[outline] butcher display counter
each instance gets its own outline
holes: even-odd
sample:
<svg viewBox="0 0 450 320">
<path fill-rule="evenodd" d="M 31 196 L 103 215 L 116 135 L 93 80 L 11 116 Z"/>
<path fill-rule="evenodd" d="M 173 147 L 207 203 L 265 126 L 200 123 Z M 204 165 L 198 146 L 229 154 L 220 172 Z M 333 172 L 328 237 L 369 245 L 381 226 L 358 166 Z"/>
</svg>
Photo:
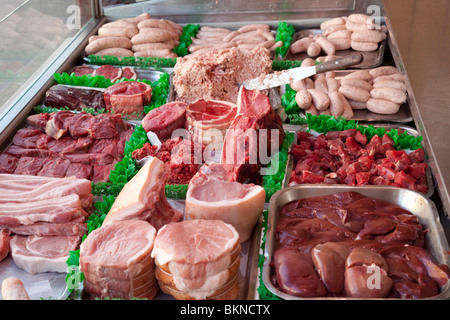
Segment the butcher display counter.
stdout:
<svg viewBox="0 0 450 320">
<path fill-rule="evenodd" d="M 275 35 L 281 21 L 293 26 L 296 33 L 293 41 L 321 33 L 320 24 L 331 19 L 360 13 L 375 17 L 376 22 L 385 26 L 385 36 L 372 54 L 364 52 L 364 64 L 354 66 L 353 71 L 389 66 L 394 67 L 405 76 L 407 98 L 396 115 L 383 115 L 355 109 L 354 117 L 361 125 L 408 131 L 415 138 L 420 137 L 428 166 L 423 178 L 426 188 L 412 195 L 404 191 L 389 192 L 389 187 L 362 188 L 361 192 L 366 196 L 380 197 L 413 212 L 430 231 L 426 236 L 427 249 L 433 254 L 440 264 L 447 265 L 450 230 L 449 216 L 450 212 L 450 165 L 446 159 L 450 154 L 450 146 L 446 141 L 446 120 L 450 113 L 448 109 L 448 42 L 445 38 L 448 25 L 446 14 L 449 4 L 445 1 L 350 0 L 336 1 L 249 1 L 244 4 L 239 1 L 113 1 L 73 1 L 66 3 L 48 0 L 43 8 L 40 1 L 10 1 L 0 9 L 0 33 L 3 41 L 0 45 L 1 80 L 0 95 L 0 146 L 3 151 L 9 147 L 18 130 L 31 123 L 29 116 L 46 100 L 51 88 L 56 90 L 55 82 L 64 87 L 70 79 L 61 75 L 72 72 L 76 66 L 89 65 L 91 56 L 86 49 L 93 37 L 97 36 L 102 25 L 118 20 L 129 19 L 148 13 L 154 18 L 171 20 L 180 26 L 197 25 L 218 28 L 236 29 L 249 24 L 267 24 Z M 287 166 L 278 191 L 268 195 L 264 202 L 264 214 L 252 225 L 253 231 L 246 242 L 237 245 L 235 237 L 229 236 L 228 242 L 234 241 L 233 247 L 220 249 L 232 259 L 239 251 L 240 265 L 238 270 L 233 269 L 233 262 L 229 267 L 237 276 L 218 290 L 227 299 L 227 293 L 240 300 L 266 299 L 299 299 L 279 290 L 281 283 L 273 283 L 274 233 L 277 212 L 291 201 L 298 201 L 302 198 L 326 195 L 333 191 L 328 186 L 296 186 L 288 183 L 294 178 L 292 156 L 286 157 Z M 71 290 L 65 273 L 33 274 L 17 268 L 11 259 L 7 258 L 0 266 L 3 273 L 1 280 L 8 276 L 22 278 L 31 298 L 87 299 L 85 289 Z M 141 65 L 120 65 L 120 72 L 137 78 L 140 83 L 154 84 L 167 73 L 170 85 L 164 97 L 166 103 L 177 99 L 174 87 L 174 65 L 165 65 L 152 68 Z M 281 116 L 286 137 L 283 146 L 286 156 L 301 136 L 302 127 L 288 122 Z M 124 117 L 114 126 L 119 135 L 142 131 L 143 120 Z M 116 193 L 117 203 L 107 197 L 95 196 L 96 210 L 106 211 L 127 202 Z M 297 55 L 292 52 L 286 55 L 272 55 L 273 61 L 281 63 L 306 60 L 306 51 Z M 185 199 L 171 198 L 168 192 L 168 200 L 165 210 L 171 206 L 175 212 L 184 212 L 186 204 Z M 282 110 L 286 92 L 271 90 L 270 99 L 272 105 Z M 166 286 L 166 291 L 157 293 L 155 299 L 187 298 L 185 295 L 170 294 Z M 442 284 L 440 293 L 435 299 L 448 299 L 448 283 Z M 163 170 L 155 162 L 141 163 L 144 170 Z M 94 88 L 92 94 L 103 95 L 106 86 Z M 168 271 L 158 266 L 159 277 L 170 275 Z M 69 259 L 77 264 L 79 258 L 74 250 Z M 97 172 L 92 179 L 107 176 L 110 172 Z M 358 188 L 341 187 L 335 190 L 347 192 Z M 336 71 L 336 79 L 342 79 L 346 74 Z M 90 72 L 100 69 L 100 65 L 92 64 Z M 147 182 L 141 180 L 136 186 L 144 188 Z M 78 163 L 75 154 L 68 163 Z M 93 293 L 92 281 L 88 279 L 89 290 Z M 152 231 L 144 228 L 147 236 L 152 237 Z M 153 285 L 146 293 L 156 291 Z M 117 231 L 109 224 L 112 233 Z M 52 131 L 53 138 L 59 134 Z M 181 191 L 174 187 L 173 193 Z"/>
</svg>

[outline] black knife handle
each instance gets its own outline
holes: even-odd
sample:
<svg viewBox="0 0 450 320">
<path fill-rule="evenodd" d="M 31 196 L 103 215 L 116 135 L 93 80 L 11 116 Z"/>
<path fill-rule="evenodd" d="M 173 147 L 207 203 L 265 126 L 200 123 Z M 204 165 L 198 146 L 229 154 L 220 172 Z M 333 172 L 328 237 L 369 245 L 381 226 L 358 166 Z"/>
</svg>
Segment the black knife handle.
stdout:
<svg viewBox="0 0 450 320">
<path fill-rule="evenodd" d="M 342 69 L 361 63 L 363 60 L 363 55 L 359 53 L 355 53 L 357 54 L 352 54 L 336 60 L 333 60 L 316 65 L 316 72 L 317 74 L 335 70 Z"/>
</svg>

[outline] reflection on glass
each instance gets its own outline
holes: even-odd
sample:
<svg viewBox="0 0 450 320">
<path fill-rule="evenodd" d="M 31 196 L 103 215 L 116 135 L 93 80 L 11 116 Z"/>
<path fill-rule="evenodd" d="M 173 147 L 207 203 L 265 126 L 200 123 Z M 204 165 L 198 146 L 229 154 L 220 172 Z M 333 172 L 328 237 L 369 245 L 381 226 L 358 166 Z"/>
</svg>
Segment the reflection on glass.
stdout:
<svg viewBox="0 0 450 320">
<path fill-rule="evenodd" d="M 77 5 L 80 1 L 74 0 L 59 1 L 53 0 L 31 0 L 27 1 L 11 0 L 3 0 L 0 9 L 0 115 L 5 109 L 8 101 L 17 92 L 24 89 L 28 81 L 41 72 L 55 57 L 57 49 L 63 44 L 69 41 L 91 17 L 91 10 Z M 90 1 L 82 1 L 88 3 Z"/>
</svg>

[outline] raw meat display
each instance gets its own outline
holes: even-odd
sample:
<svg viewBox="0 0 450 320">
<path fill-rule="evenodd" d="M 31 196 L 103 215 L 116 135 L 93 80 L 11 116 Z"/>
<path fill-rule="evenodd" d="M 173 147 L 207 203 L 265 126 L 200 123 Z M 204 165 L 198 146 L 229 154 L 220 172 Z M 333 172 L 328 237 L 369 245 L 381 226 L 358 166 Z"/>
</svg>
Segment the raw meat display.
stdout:
<svg viewBox="0 0 450 320">
<path fill-rule="evenodd" d="M 226 132 L 237 112 L 237 108 L 236 104 L 224 101 L 220 101 L 214 100 L 208 101 L 201 99 L 189 104 L 186 110 L 186 127 L 192 134 L 193 140 L 197 143 L 206 145 L 213 144 L 222 145 Z"/>
<path fill-rule="evenodd" d="M 237 109 L 237 115 L 233 120 L 227 132 L 223 146 L 221 158 L 221 163 L 226 171 L 229 180 L 243 183 L 248 182 L 258 183 L 261 177 L 260 172 L 261 163 L 259 157 L 261 148 L 270 155 L 272 142 L 277 143 L 277 146 L 281 146 L 285 134 L 280 116 L 274 112 L 270 103 L 268 96 L 257 90 L 248 90 L 241 86 L 239 94 Z M 267 129 L 265 133 L 260 133 L 262 129 Z M 262 141 L 265 145 L 261 145 Z"/>
<path fill-rule="evenodd" d="M 258 220 L 263 212 L 265 200 L 265 190 L 260 186 L 229 181 L 226 172 L 220 164 L 213 163 L 203 165 L 195 176 L 190 180 L 186 197 L 186 219 L 198 219 L 221 220 L 232 225 L 238 231 L 241 243 L 249 239 Z"/>
<path fill-rule="evenodd" d="M 106 106 L 106 109 L 112 111 L 116 114 L 131 115 L 134 113 L 143 113 L 144 107 L 150 103 L 152 95 L 152 90 L 151 86 L 145 83 L 137 81 L 123 81 L 108 87 L 103 93 Z"/>
<path fill-rule="evenodd" d="M 153 156 L 124 187 L 119 194 L 104 220 L 104 225 L 117 220 L 129 220 L 138 219 L 147 221 L 158 230 L 167 223 L 180 221 L 183 218 L 181 213 L 171 207 L 166 198 L 165 193 L 165 186 L 169 178 L 169 168 L 161 161 Z"/>
<path fill-rule="evenodd" d="M 123 155 L 125 142 L 129 139 L 133 131 L 130 125 L 122 121 L 121 115 L 101 114 L 94 116 L 86 112 L 74 113 L 66 109 L 55 113 L 36 114 L 28 117 L 29 128 L 19 129 L 13 138 L 12 143 L 0 157 L 0 172 L 12 174 L 45 176 L 62 178 L 72 176 L 96 181 L 109 181 L 109 173 L 116 163 L 122 159 Z"/>
<path fill-rule="evenodd" d="M 113 298 L 130 299 L 137 298 L 153 299 L 159 290 L 154 271 L 154 260 L 150 257 L 156 234 L 155 228 L 146 221 L 138 220 L 120 220 L 114 221 L 91 232 L 80 247 L 80 269 L 83 273 L 85 278 L 83 282 L 84 290 L 93 298 Z"/>
<path fill-rule="evenodd" d="M 96 110 L 105 109 L 106 107 L 103 94 L 103 90 L 99 90 L 94 88 L 84 87 L 78 87 L 62 85 L 57 84 L 51 87 L 47 90 L 44 105 L 49 107 L 60 108 L 67 108 L 70 110 L 76 110 L 80 111 L 84 108 L 92 108 Z"/>
<path fill-rule="evenodd" d="M 160 140 L 168 139 L 172 137 L 173 131 L 180 128 L 184 128 L 186 120 L 186 110 L 188 106 L 186 103 L 179 101 L 173 101 L 152 110 L 144 117 L 142 121 L 142 125 L 145 131 L 148 132 L 150 131 L 155 133 Z"/>
<path fill-rule="evenodd" d="M 355 129 L 350 129 L 343 131 L 333 131 L 326 134 L 321 134 L 316 137 L 304 131 L 298 131 L 298 142 L 292 146 L 291 152 L 295 163 L 289 181 L 289 185 L 310 183 L 341 184 L 356 186 L 369 184 L 374 185 L 387 185 L 405 188 L 426 194 L 428 190 L 428 184 L 426 174 L 427 165 L 424 161 L 425 157 L 424 150 L 420 148 L 408 154 L 404 151 L 394 149 L 394 141 L 386 134 L 381 138 L 376 134 L 369 142 L 364 134 Z"/>
<path fill-rule="evenodd" d="M 151 256 L 155 259 L 155 274 L 162 291 L 179 300 L 200 300 L 204 299 L 215 300 L 225 300 L 236 299 L 238 294 L 238 275 L 241 249 L 238 232 L 230 225 L 220 220 L 210 220 L 197 219 L 167 224 L 158 231 Z"/>
<path fill-rule="evenodd" d="M 281 290 L 292 295 L 304 297 L 323 297 L 396 298 L 406 298 L 415 299 L 435 296 L 447 282 L 450 274 L 448 266 L 439 264 L 424 247 L 426 230 L 415 215 L 393 203 L 383 200 L 367 197 L 357 192 L 343 192 L 323 196 L 307 197 L 287 203 L 281 208 L 275 229 L 276 237 L 275 251 L 273 257 L 273 270 L 272 281 Z M 368 288 L 367 283 L 368 277 L 374 273 L 367 270 L 378 266 L 380 287 Z"/>
<path fill-rule="evenodd" d="M 204 148 L 190 140 L 185 140 L 179 137 L 177 138 L 169 139 L 162 142 L 161 147 L 158 149 L 157 145 L 152 145 L 148 142 L 144 144 L 142 148 L 133 151 L 132 157 L 137 160 L 142 160 L 148 157 L 155 157 L 162 161 L 169 168 L 170 172 L 168 184 L 187 184 L 198 171 L 202 163 L 202 156 Z"/>
<path fill-rule="evenodd" d="M 213 50 L 201 55 L 190 55 L 177 59 L 174 69 L 173 85 L 177 95 L 177 99 L 189 103 L 195 102 L 197 99 L 226 101 L 236 103 L 239 91 L 238 84 L 242 83 L 246 80 L 268 74 L 271 70 L 271 62 L 268 49 L 262 48 L 256 48 L 252 50 L 243 50 L 236 48 L 230 48 L 228 49 Z"/>
</svg>

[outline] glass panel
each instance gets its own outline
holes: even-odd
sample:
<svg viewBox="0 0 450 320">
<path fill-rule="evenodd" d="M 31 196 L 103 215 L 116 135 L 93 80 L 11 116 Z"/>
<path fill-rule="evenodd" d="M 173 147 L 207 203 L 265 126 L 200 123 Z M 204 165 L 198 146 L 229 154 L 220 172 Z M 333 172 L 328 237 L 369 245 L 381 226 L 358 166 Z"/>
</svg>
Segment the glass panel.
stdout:
<svg viewBox="0 0 450 320">
<path fill-rule="evenodd" d="M 3 0 L 0 9 L 0 115 L 5 111 L 12 100 L 32 82 L 35 77 L 39 75 L 58 54 L 59 50 L 67 45 L 79 31 L 92 17 L 91 1 L 83 0 L 68 0 L 64 1 L 50 0 Z"/>
<path fill-rule="evenodd" d="M 140 3 L 151 6 L 151 8 L 164 7 L 168 13 L 176 10 L 180 10 L 180 6 L 185 8 L 185 11 L 190 11 L 186 8 L 197 9 L 202 9 L 203 13 L 243 12 L 264 12 L 268 11 L 273 12 L 283 12 L 287 11 L 291 12 L 310 11 L 319 9 L 326 10 L 353 10 L 355 5 L 355 0 L 288 0 L 280 1 L 274 0 L 270 1 L 254 0 L 186 0 L 151 0 L 147 1 L 141 0 L 102 0 L 103 7 L 121 5 Z M 174 10 L 171 10 L 171 5 Z M 192 11 L 194 14 L 196 11 Z"/>
</svg>

